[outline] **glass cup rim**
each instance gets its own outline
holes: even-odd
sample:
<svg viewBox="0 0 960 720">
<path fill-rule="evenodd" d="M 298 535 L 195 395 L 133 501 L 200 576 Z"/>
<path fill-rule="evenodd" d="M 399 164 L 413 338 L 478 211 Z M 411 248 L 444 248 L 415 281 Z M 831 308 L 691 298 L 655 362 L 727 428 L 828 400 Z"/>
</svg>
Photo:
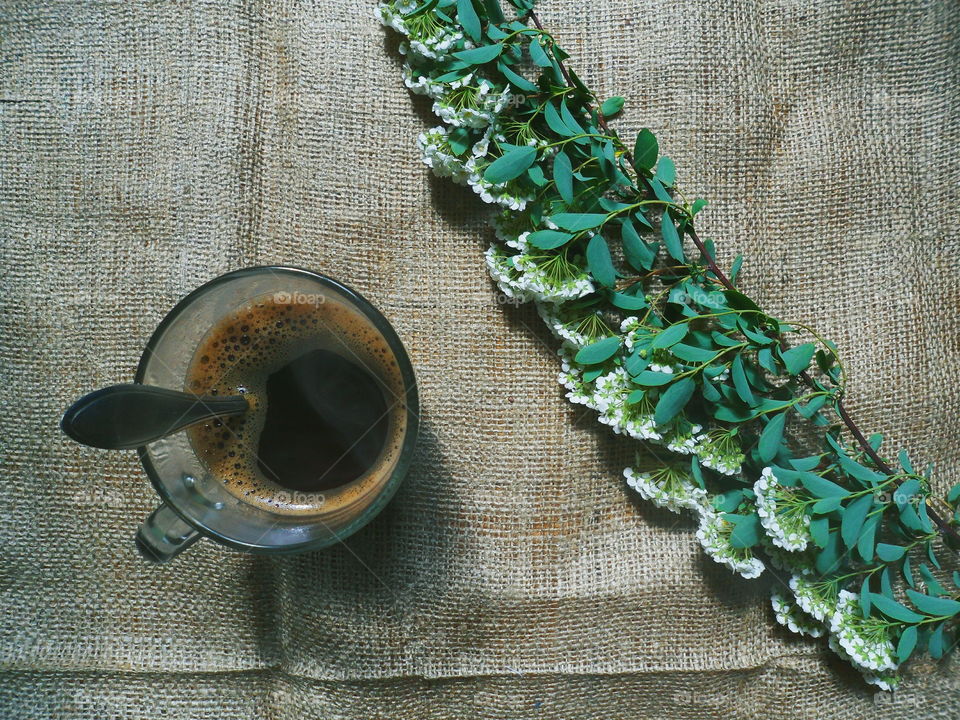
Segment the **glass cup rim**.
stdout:
<svg viewBox="0 0 960 720">
<path fill-rule="evenodd" d="M 403 344 L 392 325 L 376 306 L 359 293 L 341 282 L 317 272 L 293 266 L 277 265 L 264 265 L 244 268 L 220 275 L 199 286 L 182 298 L 160 321 L 144 348 L 134 378 L 134 383 L 142 383 L 153 352 L 162 340 L 166 330 L 190 305 L 217 287 L 231 281 L 264 274 L 280 274 L 306 277 L 344 296 L 370 321 L 387 342 L 398 364 L 404 387 L 407 422 L 403 444 L 396 464 L 389 478 L 373 501 L 355 518 L 332 537 L 287 545 L 261 545 L 241 542 L 204 525 L 183 513 L 168 492 L 144 445 L 137 448 L 138 456 L 151 483 L 163 502 L 185 522 L 205 536 L 227 546 L 248 552 L 271 554 L 288 554 L 326 547 L 344 539 L 360 529 L 375 517 L 392 498 L 405 476 L 410 465 L 419 430 L 419 401 L 418 388 L 412 364 Z"/>
</svg>

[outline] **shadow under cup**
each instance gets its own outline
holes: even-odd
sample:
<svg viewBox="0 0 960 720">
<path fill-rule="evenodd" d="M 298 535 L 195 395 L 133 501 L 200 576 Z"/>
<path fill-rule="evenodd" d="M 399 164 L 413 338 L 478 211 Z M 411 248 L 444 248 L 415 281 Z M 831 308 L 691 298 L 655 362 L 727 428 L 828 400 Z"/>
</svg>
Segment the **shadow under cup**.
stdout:
<svg viewBox="0 0 960 720">
<path fill-rule="evenodd" d="M 146 347 L 134 381 L 177 390 L 194 391 L 198 348 L 207 346 L 209 335 L 227 319 L 247 308 L 289 306 L 303 316 L 305 306 L 320 319 L 323 330 L 317 330 L 317 342 L 326 337 L 324 349 L 338 354 L 374 377 L 381 388 L 386 408 L 386 439 L 379 454 L 362 474 L 347 483 L 318 491 L 295 491 L 261 476 L 257 491 L 237 486 L 197 445 L 197 434 L 188 429 L 139 448 L 141 462 L 163 502 L 147 519 L 137 533 L 137 544 L 144 556 L 155 561 L 166 561 L 204 536 L 237 549 L 261 553 L 291 553 L 323 548 L 345 538 L 370 521 L 391 498 L 408 469 L 418 430 L 418 396 L 412 365 L 396 333 L 379 311 L 354 291 L 322 275 L 290 267 L 260 267 L 236 271 L 212 280 L 186 297 L 163 320 Z M 253 454 L 257 446 L 257 433 L 248 433 L 245 441 Z M 248 397 L 252 409 L 266 401 L 254 393 Z M 355 333 L 344 329 L 348 323 Z"/>
</svg>

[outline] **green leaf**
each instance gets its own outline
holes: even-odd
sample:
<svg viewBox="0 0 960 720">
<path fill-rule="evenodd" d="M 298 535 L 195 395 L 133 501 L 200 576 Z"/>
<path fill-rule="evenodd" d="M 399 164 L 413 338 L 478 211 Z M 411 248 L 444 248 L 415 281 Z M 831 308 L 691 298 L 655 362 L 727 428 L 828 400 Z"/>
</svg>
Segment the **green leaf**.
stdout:
<svg viewBox="0 0 960 720">
<path fill-rule="evenodd" d="M 946 645 L 944 635 L 944 624 L 940 623 L 937 627 L 931 634 L 928 641 L 928 651 L 932 658 L 938 659 L 942 657 L 946 649 Z"/>
<path fill-rule="evenodd" d="M 634 383 L 648 387 L 652 387 L 666 385 L 672 382 L 675 378 L 674 374 L 655 371 L 645 370 L 634 377 Z"/>
<path fill-rule="evenodd" d="M 538 165 L 534 163 L 527 171 L 528 177 L 539 187 L 543 187 L 547 182 L 542 168 Z"/>
<path fill-rule="evenodd" d="M 900 450 L 898 454 L 898 459 L 903 470 L 907 473 L 913 474 L 914 470 L 907 453 L 906 450 Z"/>
<path fill-rule="evenodd" d="M 464 30 L 475 43 L 479 43 L 481 39 L 481 25 L 480 20 L 474 8 L 471 0 L 457 0 L 457 17 Z"/>
<path fill-rule="evenodd" d="M 774 416 L 766 425 L 759 438 L 758 449 L 760 460 L 765 463 L 770 462 L 777 455 L 783 436 L 786 419 L 786 412 L 782 412 Z"/>
<path fill-rule="evenodd" d="M 737 279 L 743 263 L 743 255 L 738 255 L 735 259 L 731 267 L 729 278 L 733 284 Z"/>
<path fill-rule="evenodd" d="M 715 496 L 712 502 L 713 507 L 719 512 L 728 513 L 732 513 L 742 501 L 744 496 L 743 491 L 739 489 L 732 489 Z"/>
<path fill-rule="evenodd" d="M 907 661 L 911 655 L 917 644 L 918 632 L 917 626 L 911 624 L 902 632 L 898 642 L 896 651 L 899 662 L 902 663 Z"/>
<path fill-rule="evenodd" d="M 612 117 L 622 110 L 625 101 L 623 97 L 618 96 L 614 96 L 603 102 L 600 109 L 601 114 L 606 118 Z"/>
<path fill-rule="evenodd" d="M 816 570 L 822 575 L 826 575 L 832 573 L 837 567 L 841 558 L 839 532 L 829 532 L 826 543 L 822 550 L 817 554 L 814 564 Z M 824 520 L 827 516 L 822 516 Z"/>
<path fill-rule="evenodd" d="M 725 290 L 724 294 L 727 300 L 728 305 L 733 309 L 743 311 L 760 311 L 760 307 L 745 295 L 735 290 Z"/>
<path fill-rule="evenodd" d="M 503 183 L 518 177 L 526 171 L 535 161 L 537 154 L 537 148 L 530 146 L 520 146 L 509 150 L 489 165 L 484 173 L 484 179 L 488 182 L 496 184 Z"/>
<path fill-rule="evenodd" d="M 870 493 L 856 499 L 846 507 L 841 524 L 841 535 L 845 545 L 849 548 L 855 548 L 867 515 L 874 503 L 874 498 Z"/>
<path fill-rule="evenodd" d="M 873 558 L 876 533 L 878 527 L 881 520 L 881 515 L 877 514 L 868 517 L 864 525 L 857 543 L 857 551 L 861 558 L 866 562 L 871 562 Z"/>
<path fill-rule="evenodd" d="M 678 323 L 670 326 L 656 335 L 651 344 L 652 349 L 668 348 L 682 340 L 687 334 L 689 330 L 689 323 Z"/>
<path fill-rule="evenodd" d="M 906 552 L 906 548 L 901 546 L 884 543 L 877 543 L 876 548 L 876 553 L 879 558 L 885 562 L 893 562 L 902 558 Z"/>
<path fill-rule="evenodd" d="M 656 254 L 640 237 L 631 221 L 627 219 L 622 225 L 621 236 L 625 257 L 628 263 L 636 270 L 643 271 L 651 269 L 656 259 Z"/>
<path fill-rule="evenodd" d="M 646 308 L 648 304 L 646 300 L 643 296 L 636 296 L 618 292 L 612 292 L 610 296 L 611 302 L 614 306 L 627 311 L 634 311 Z"/>
<path fill-rule="evenodd" d="M 594 228 L 603 223 L 607 216 L 606 214 L 596 213 L 560 213 L 550 217 L 550 220 L 559 227 L 574 232 L 578 232 Z"/>
<path fill-rule="evenodd" d="M 717 403 L 723 398 L 712 382 L 703 382 L 701 385 L 701 391 L 705 399 L 711 403 Z"/>
<path fill-rule="evenodd" d="M 827 399 L 827 395 L 821 395 L 814 398 L 806 404 L 796 406 L 798 412 L 805 418 L 810 419 L 826 404 Z"/>
<path fill-rule="evenodd" d="M 620 347 L 620 338 L 615 336 L 602 339 L 580 349 L 575 357 L 575 361 L 580 364 L 587 365 L 598 364 L 604 362 L 616 354 Z"/>
<path fill-rule="evenodd" d="M 880 573 L 880 584 L 882 593 L 887 597 L 893 599 L 894 595 L 888 566 L 884 568 Z"/>
<path fill-rule="evenodd" d="M 952 599 L 933 597 L 908 588 L 906 593 L 910 600 L 917 609 L 926 614 L 936 617 L 951 617 L 960 613 L 960 602 Z"/>
<path fill-rule="evenodd" d="M 960 482 L 952 487 L 947 496 L 947 501 L 952 504 L 955 504 L 960 497 Z"/>
<path fill-rule="evenodd" d="M 657 168 L 655 176 L 664 186 L 672 186 L 676 178 L 676 172 L 674 163 L 669 157 L 665 156 L 660 158 Z"/>
<path fill-rule="evenodd" d="M 804 471 L 811 471 L 818 467 L 821 460 L 819 456 L 811 456 L 803 458 L 795 458 L 790 460 L 790 464 L 795 470 Z"/>
<path fill-rule="evenodd" d="M 752 547 L 759 543 L 762 536 L 763 532 L 759 517 L 755 514 L 746 515 L 726 514 L 723 518 L 734 524 L 734 528 L 730 535 L 730 543 L 732 547 L 739 549 L 743 549 Z"/>
<path fill-rule="evenodd" d="M 848 491 L 839 485 L 831 481 L 812 473 L 806 472 L 799 473 L 801 484 L 816 497 L 820 498 L 837 497 L 848 497 Z"/>
<path fill-rule="evenodd" d="M 412 19 L 432 10 L 437 6 L 439 0 L 427 0 L 415 8 L 410 12 L 403 15 L 404 19 Z"/>
<path fill-rule="evenodd" d="M 495 23 L 499 23 L 504 22 L 505 19 L 498 0 L 483 0 L 483 4 L 488 18 Z"/>
<path fill-rule="evenodd" d="M 655 177 L 650 180 L 650 186 L 653 190 L 656 198 L 665 203 L 672 203 L 673 199 L 669 192 L 665 188 L 658 178 Z"/>
<path fill-rule="evenodd" d="M 692 377 L 685 377 L 678 380 L 667 388 L 661 396 L 656 406 L 654 414 L 654 422 L 658 425 L 664 425 L 675 417 L 686 406 L 693 394 L 696 384 Z"/>
<path fill-rule="evenodd" d="M 882 613 L 891 619 L 910 624 L 915 624 L 924 620 L 924 617 L 914 612 L 903 605 L 883 595 L 878 594 L 874 594 L 872 600 L 875 607 Z"/>
<path fill-rule="evenodd" d="M 661 224 L 661 232 L 665 246 L 670 256 L 682 263 L 686 262 L 682 245 L 676 226 L 665 215 Z"/>
<path fill-rule="evenodd" d="M 693 203 L 691 207 L 691 215 L 695 215 L 701 211 L 704 207 L 708 205 L 708 201 L 702 198 L 697 198 Z"/>
<path fill-rule="evenodd" d="M 840 465 L 849 475 L 869 485 L 874 485 L 883 480 L 883 475 L 873 471 L 854 461 L 841 450 L 837 450 L 837 458 Z"/>
<path fill-rule="evenodd" d="M 772 350 L 768 347 L 764 347 L 759 350 L 757 354 L 757 361 L 760 366 L 774 375 L 779 374 L 778 369 L 775 364 L 773 359 Z"/>
<path fill-rule="evenodd" d="M 919 493 L 921 489 L 920 484 L 916 478 L 909 478 L 898 486 L 895 490 L 893 496 L 894 501 L 898 508 L 903 509 L 913 503 L 914 499 Z"/>
<path fill-rule="evenodd" d="M 648 171 L 653 167 L 656 162 L 659 152 L 659 148 L 657 140 L 654 134 L 648 129 L 644 128 L 638 134 L 635 143 L 633 157 L 634 166 L 639 170 Z"/>
<path fill-rule="evenodd" d="M 832 496 L 816 501 L 811 508 L 811 514 L 820 515 L 832 512 L 840 507 L 844 498 L 840 496 Z"/>
<path fill-rule="evenodd" d="M 635 376 L 639 375 L 650 363 L 649 358 L 641 357 L 639 349 L 635 349 L 626 359 L 624 365 L 630 375 Z"/>
<path fill-rule="evenodd" d="M 548 101 L 544 107 L 544 117 L 547 124 L 550 129 L 562 137 L 570 137 L 577 134 L 565 125 L 552 101 Z"/>
<path fill-rule="evenodd" d="M 868 574 L 863 580 L 860 593 L 859 602 L 861 609 L 862 617 L 866 619 L 870 615 L 872 604 L 872 594 L 870 590 L 870 577 Z"/>
<path fill-rule="evenodd" d="M 902 566 L 902 570 L 905 580 L 909 584 L 911 588 L 915 587 L 915 583 L 911 567 L 910 559 L 909 555 L 904 558 Z"/>
<path fill-rule="evenodd" d="M 584 382 L 592 382 L 597 379 L 600 375 L 605 373 L 605 369 L 601 366 L 584 372 L 583 377 Z"/>
<path fill-rule="evenodd" d="M 482 45 L 478 47 L 453 53 L 453 56 L 471 65 L 480 65 L 491 61 L 498 57 L 504 50 L 504 45 L 499 43 L 488 45 Z"/>
<path fill-rule="evenodd" d="M 671 346 L 670 351 L 673 355 L 682 360 L 690 362 L 702 363 L 711 361 L 714 357 L 716 353 L 715 351 L 697 347 L 682 343 L 678 343 Z"/>
<path fill-rule="evenodd" d="M 782 353 L 782 359 L 789 374 L 793 376 L 797 375 L 808 367 L 815 351 L 815 347 L 813 343 L 805 343 L 805 344 L 792 348 Z"/>
<path fill-rule="evenodd" d="M 534 38 L 529 45 L 529 50 L 532 61 L 539 67 L 550 67 L 552 63 L 549 57 L 540 43 L 538 38 Z"/>
<path fill-rule="evenodd" d="M 570 111 L 565 97 L 561 99 L 560 108 L 560 115 L 565 125 L 576 134 L 586 134 L 584 129 Z M 590 140 L 584 139 L 585 143 Z"/>
<path fill-rule="evenodd" d="M 557 190 L 561 197 L 567 205 L 571 205 L 574 201 L 572 165 L 568 155 L 562 150 L 555 155 L 553 167 L 553 177 Z"/>
<path fill-rule="evenodd" d="M 829 532 L 829 519 L 825 516 L 821 516 L 812 519 L 809 527 L 812 539 L 817 547 L 824 548 L 827 543 Z"/>
<path fill-rule="evenodd" d="M 591 275 L 604 287 L 613 287 L 616 281 L 616 271 L 613 265 L 611 255 L 606 241 L 601 235 L 597 234 L 590 239 L 586 249 L 587 266 Z"/>
<path fill-rule="evenodd" d="M 742 357 L 738 353 L 731 364 L 731 374 L 736 392 L 742 401 L 749 406 L 756 405 L 756 400 L 750 388 L 745 372 Z"/>
<path fill-rule="evenodd" d="M 467 128 L 458 127 L 452 129 L 448 134 L 448 142 L 455 155 L 461 156 L 471 147 L 472 143 L 469 132 Z"/>
<path fill-rule="evenodd" d="M 561 246 L 567 243 L 574 237 L 572 234 L 550 229 L 535 231 L 529 235 L 527 239 L 529 243 L 535 247 L 543 249 L 553 249 Z"/>
<path fill-rule="evenodd" d="M 538 86 L 514 71 L 503 62 L 498 62 L 498 69 L 511 84 L 522 92 L 531 93 L 535 93 L 539 91 Z"/>
</svg>

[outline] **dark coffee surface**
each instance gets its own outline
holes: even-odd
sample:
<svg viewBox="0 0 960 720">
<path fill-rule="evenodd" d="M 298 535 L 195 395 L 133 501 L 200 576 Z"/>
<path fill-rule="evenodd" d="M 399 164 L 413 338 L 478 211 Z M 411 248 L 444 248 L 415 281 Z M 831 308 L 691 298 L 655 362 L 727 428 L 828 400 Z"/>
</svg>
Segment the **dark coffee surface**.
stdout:
<svg viewBox="0 0 960 720">
<path fill-rule="evenodd" d="M 259 468 L 266 476 L 284 487 L 311 492 L 337 487 L 358 478 L 371 467 L 386 443 L 388 428 L 387 405 L 378 380 L 359 365 L 334 352 L 318 349 L 299 356 L 270 375 L 266 382 L 267 411 L 257 450 Z"/>
<path fill-rule="evenodd" d="M 220 479 L 231 492 L 245 500 L 275 510 L 299 512 L 318 508 L 330 500 L 328 491 L 346 486 L 361 476 L 390 472 L 390 455 L 396 455 L 402 443 L 402 403 L 397 402 L 399 373 L 396 361 L 384 338 L 355 310 L 339 302 L 299 303 L 277 302 L 273 296 L 263 296 L 228 315 L 204 337 L 194 355 L 186 389 L 200 395 L 246 394 L 251 409 L 243 415 L 209 421 L 187 429 L 193 448 L 215 478 Z"/>
</svg>

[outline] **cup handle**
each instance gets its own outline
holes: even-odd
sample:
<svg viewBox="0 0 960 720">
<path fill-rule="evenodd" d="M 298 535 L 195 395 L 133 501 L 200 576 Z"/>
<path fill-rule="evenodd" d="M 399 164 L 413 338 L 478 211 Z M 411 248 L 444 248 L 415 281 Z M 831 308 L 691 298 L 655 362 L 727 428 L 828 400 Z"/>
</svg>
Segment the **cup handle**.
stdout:
<svg viewBox="0 0 960 720">
<path fill-rule="evenodd" d="M 189 547 L 200 538 L 200 533 L 182 519 L 165 504 L 161 504 L 150 514 L 137 531 L 135 539 L 138 550 L 145 559 L 155 563 L 165 563 Z"/>
</svg>

